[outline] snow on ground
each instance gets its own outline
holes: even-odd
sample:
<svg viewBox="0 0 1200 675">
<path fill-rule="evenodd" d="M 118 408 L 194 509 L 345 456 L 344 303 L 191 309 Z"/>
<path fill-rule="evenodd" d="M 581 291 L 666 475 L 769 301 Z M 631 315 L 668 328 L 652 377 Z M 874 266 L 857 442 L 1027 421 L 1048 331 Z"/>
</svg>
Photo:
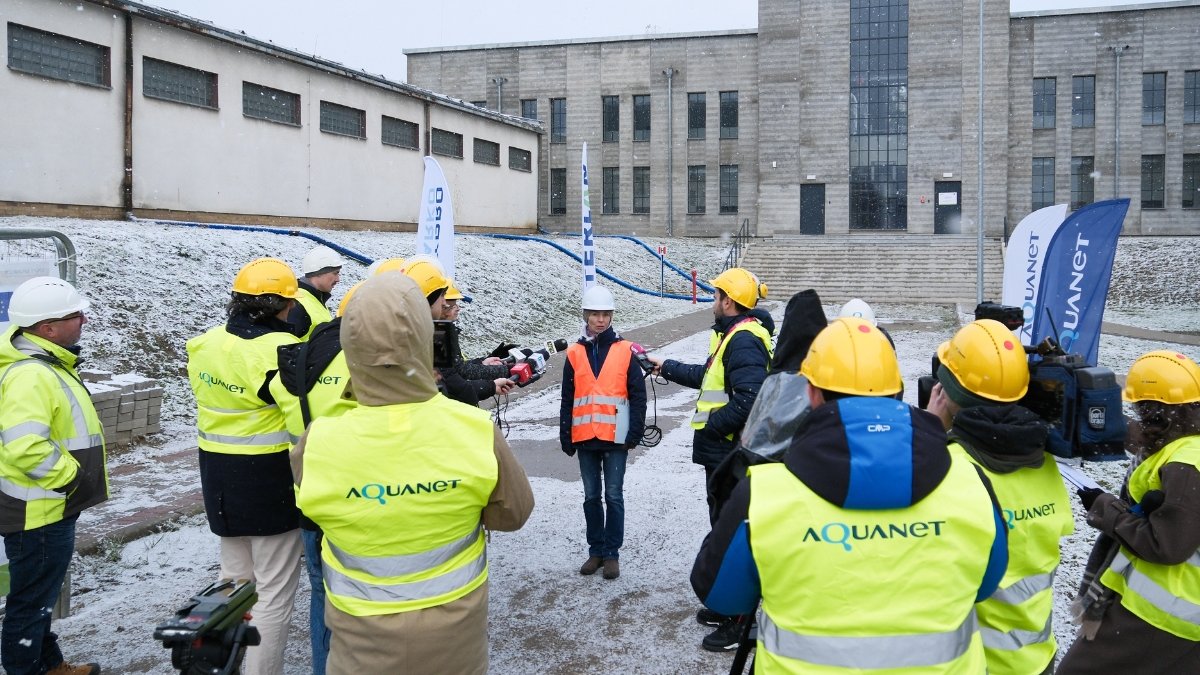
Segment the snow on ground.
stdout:
<svg viewBox="0 0 1200 675">
<path fill-rule="evenodd" d="M 692 392 L 677 391 L 657 401 L 663 440 L 631 462 L 626 479 L 627 532 L 619 581 L 580 576 L 576 571 L 585 554 L 580 483 L 535 476 L 531 480 L 538 504 L 527 526 L 517 533 L 493 533 L 490 540 L 492 673 L 572 673 L 588 671 L 643 673 L 725 672 L 731 657 L 702 651 L 698 646 L 707 629 L 693 622 L 697 603 L 687 581 L 693 558 L 707 526 L 701 469 L 690 462 Z M 92 366 L 160 378 L 166 387 L 163 432 L 110 460 L 153 469 L 156 456 L 194 446 L 192 402 L 184 381 L 184 341 L 218 321 L 231 278 L 243 263 L 259 255 L 275 255 L 295 264 L 312 244 L 301 238 L 151 224 L 58 219 L 0 218 L 0 227 L 47 227 L 68 233 L 79 252 L 81 288 L 93 301 L 83 346 Z M 217 576 L 217 541 L 200 517 L 177 522 L 160 533 L 74 561 L 73 615 L 54 624 L 70 660 L 101 660 L 109 673 L 171 673 L 166 651 L 151 639 L 151 628 Z M 468 353 L 488 352 L 501 339 L 526 344 L 577 334 L 578 264 L 541 244 L 462 236 L 457 242 L 460 278 L 477 301 L 462 313 Z M 1200 240 L 1181 238 L 1121 245 L 1114 273 L 1113 297 L 1122 316 L 1144 317 L 1144 327 L 1196 331 Z M 909 402 L 916 403 L 916 378 L 927 373 L 934 349 L 954 332 L 958 317 L 950 306 L 877 305 L 881 320 L 921 320 L 920 329 L 893 329 Z M 1094 537 L 1076 506 L 1076 533 L 1063 541 L 1063 563 L 1056 581 L 1056 633 L 1065 649 L 1074 636 L 1066 610 Z M 543 421 L 556 419 L 559 389 L 552 387 L 508 405 L 511 444 L 554 442 L 557 430 Z M 598 265 L 643 286 L 657 288 L 659 271 L 655 257 L 623 239 L 600 239 Z M 614 287 L 620 308 L 618 328 L 625 330 L 693 311 L 691 303 L 658 299 Z M 319 231 L 331 240 L 373 257 L 412 254 L 413 235 Z M 669 259 L 684 268 L 699 267 L 702 280 L 715 274 L 726 254 L 722 243 L 672 239 Z M 302 579 L 286 661 L 288 674 L 308 672 L 307 579 Z M 1122 373 L 1139 354 L 1165 344 L 1104 335 L 1100 351 L 1102 363 Z M 693 362 L 703 359 L 708 336 L 701 332 L 658 349 L 659 354 Z M 1111 490 L 1120 486 L 1127 463 L 1087 464 L 1085 470 Z M 334 298 L 363 276 L 363 267 L 349 262 Z M 687 293 L 690 283 L 668 272 L 668 292 Z M 136 510 L 141 495 L 114 494 Z M 1194 358 L 1200 358 L 1200 347 L 1171 345 Z M 195 484 L 196 476 L 176 476 L 179 483 Z M 579 240 L 558 240 L 574 250 Z"/>
</svg>

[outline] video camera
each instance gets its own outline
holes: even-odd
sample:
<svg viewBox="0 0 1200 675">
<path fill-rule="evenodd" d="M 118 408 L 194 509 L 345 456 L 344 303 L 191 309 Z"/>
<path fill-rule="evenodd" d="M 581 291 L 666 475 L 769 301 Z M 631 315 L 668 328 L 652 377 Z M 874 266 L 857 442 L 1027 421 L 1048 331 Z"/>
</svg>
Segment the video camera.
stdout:
<svg viewBox="0 0 1200 675">
<path fill-rule="evenodd" d="M 445 369 L 453 367 L 461 357 L 457 328 L 452 321 L 435 320 L 433 338 L 433 367 L 439 369 Z"/>
<path fill-rule="evenodd" d="M 501 360 L 510 366 L 510 379 L 520 387 L 524 387 L 537 381 L 545 372 L 548 358 L 553 354 L 566 350 L 569 345 L 567 341 L 562 339 L 557 339 L 545 343 L 543 348 L 535 350 L 530 348 L 518 349 L 514 348 L 509 350 L 509 355 Z"/>
<path fill-rule="evenodd" d="M 1124 441 L 1126 425 L 1122 411 L 1121 390 L 1112 369 L 1089 365 L 1081 354 L 1067 354 L 1054 339 L 1049 337 L 1037 346 L 1023 348 L 1031 356 L 1029 389 L 1018 404 L 1032 411 L 1048 424 L 1047 451 L 1062 458 L 1078 457 L 1095 461 L 1124 459 Z M 975 308 L 975 319 L 996 319 L 1012 331 L 1023 325 L 1022 308 L 984 302 Z M 935 354 L 932 358 L 932 376 L 924 376 L 918 379 L 918 407 L 927 409 L 940 362 Z"/>
<path fill-rule="evenodd" d="M 222 579 L 204 589 L 176 612 L 173 618 L 156 626 L 153 638 L 162 642 L 163 646 L 172 650 L 172 667 L 187 675 L 234 675 L 240 672 L 241 663 L 247 647 L 260 645 L 259 631 L 249 624 L 249 612 L 258 598 L 255 583 L 251 581 Z"/>
</svg>

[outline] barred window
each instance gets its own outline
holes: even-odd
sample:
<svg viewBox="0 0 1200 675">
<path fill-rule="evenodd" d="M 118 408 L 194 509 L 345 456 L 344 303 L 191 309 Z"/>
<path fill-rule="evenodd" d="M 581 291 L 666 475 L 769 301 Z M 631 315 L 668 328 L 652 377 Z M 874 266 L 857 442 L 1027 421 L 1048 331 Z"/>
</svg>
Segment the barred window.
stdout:
<svg viewBox="0 0 1200 675">
<path fill-rule="evenodd" d="M 109 47 L 8 22 L 8 66 L 13 70 L 54 79 L 106 87 L 110 86 L 110 51 Z"/>
<path fill-rule="evenodd" d="M 738 91 L 726 91 L 719 93 L 720 99 L 720 138 L 725 139 L 734 139 L 738 138 L 739 111 L 738 106 Z"/>
<path fill-rule="evenodd" d="M 1051 157 L 1034 157 L 1032 161 L 1032 184 L 1031 188 L 1032 198 L 1032 210 L 1037 210 L 1054 204 L 1054 167 L 1055 159 Z"/>
<path fill-rule="evenodd" d="M 1185 124 L 1189 124 L 1200 123 L 1200 71 L 1185 71 L 1184 102 L 1183 120 Z"/>
<path fill-rule="evenodd" d="M 706 133 L 706 94 L 702 92 L 688 93 L 688 140 L 700 140 L 705 139 Z"/>
<path fill-rule="evenodd" d="M 620 212 L 619 186 L 620 176 L 620 171 L 619 167 L 602 167 L 602 213 L 607 214 L 616 214 Z"/>
<path fill-rule="evenodd" d="M 720 170 L 720 198 L 719 213 L 724 214 L 738 214 L 739 204 L 738 196 L 739 170 L 738 165 L 721 165 Z"/>
<path fill-rule="evenodd" d="M 362 139 L 366 139 L 365 126 L 365 111 L 326 101 L 320 101 L 320 130 L 323 132 Z"/>
<path fill-rule="evenodd" d="M 463 156 L 463 136 L 460 134 L 436 128 L 432 128 L 431 133 L 431 149 L 433 154 L 441 155 L 461 159 Z"/>
<path fill-rule="evenodd" d="M 523 99 L 520 101 L 521 109 L 521 117 L 529 119 L 538 119 L 537 110 L 537 99 Z"/>
<path fill-rule="evenodd" d="M 1165 207 L 1165 155 L 1141 155 L 1141 209 L 1161 209 Z"/>
<path fill-rule="evenodd" d="M 1182 208 L 1189 209 L 1200 208 L 1200 154 L 1183 154 L 1182 186 Z"/>
<path fill-rule="evenodd" d="M 1165 121 L 1166 95 L 1166 72 L 1161 72 L 1143 74 L 1143 106 L 1142 125 L 1163 125 Z"/>
<path fill-rule="evenodd" d="M 1095 126 L 1095 75 L 1073 76 L 1072 81 L 1072 126 L 1078 128 L 1089 128 Z"/>
<path fill-rule="evenodd" d="M 473 142 L 473 156 L 474 162 L 479 163 L 499 166 L 500 162 L 500 147 L 498 143 L 493 142 L 483 139 L 475 138 Z"/>
<path fill-rule="evenodd" d="M 567 110 L 565 98 L 554 98 L 550 99 L 551 107 L 551 124 L 550 143 L 566 143 L 566 138 Z"/>
<path fill-rule="evenodd" d="M 703 165 L 688 166 L 688 188 L 687 207 L 688 213 L 699 214 L 705 213 L 706 191 L 706 167 Z"/>
<path fill-rule="evenodd" d="M 617 142 L 619 139 L 619 96 L 602 96 L 602 142 Z"/>
<path fill-rule="evenodd" d="M 419 125 L 413 122 L 383 115 L 381 126 L 381 142 L 386 145 L 410 149 L 419 149 Z"/>
<path fill-rule="evenodd" d="M 1056 78 L 1033 78 L 1033 129 L 1039 129 L 1055 128 L 1056 112 Z"/>
<path fill-rule="evenodd" d="M 651 110 L 650 105 L 651 101 L 649 95 L 633 95 L 633 141 L 646 141 L 650 140 L 651 123 Z"/>
<path fill-rule="evenodd" d="M 550 213 L 553 215 L 561 215 L 566 214 L 566 168 L 552 168 L 550 171 Z"/>
<path fill-rule="evenodd" d="M 527 172 L 531 172 L 531 152 L 523 149 L 509 146 L 509 160 L 508 165 L 510 169 Z"/>
<path fill-rule="evenodd" d="M 143 96 L 213 109 L 217 109 L 217 75 L 212 73 L 149 57 L 143 56 Z"/>
<path fill-rule="evenodd" d="M 1071 196 L 1070 209 L 1075 210 L 1094 202 L 1094 156 L 1078 156 L 1072 157 L 1071 172 Z"/>
<path fill-rule="evenodd" d="M 650 167 L 633 167 L 633 213 L 638 214 L 646 214 L 650 213 Z"/>
<path fill-rule="evenodd" d="M 300 95 L 244 81 L 243 86 L 243 114 L 248 117 L 297 126 L 301 125 Z"/>
</svg>

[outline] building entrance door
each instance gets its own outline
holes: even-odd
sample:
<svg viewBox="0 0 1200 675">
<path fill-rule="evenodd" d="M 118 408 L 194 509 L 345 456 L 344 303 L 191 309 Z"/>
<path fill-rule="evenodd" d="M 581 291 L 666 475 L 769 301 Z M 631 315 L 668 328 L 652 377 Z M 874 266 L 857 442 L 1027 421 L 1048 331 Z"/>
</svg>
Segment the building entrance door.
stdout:
<svg viewBox="0 0 1200 675">
<path fill-rule="evenodd" d="M 825 233 L 825 184 L 801 184 L 800 189 L 800 233 L 820 235 Z"/>
<path fill-rule="evenodd" d="M 934 234 L 961 234 L 961 182 L 955 181 L 936 181 L 934 187 L 935 202 L 934 219 Z"/>
</svg>

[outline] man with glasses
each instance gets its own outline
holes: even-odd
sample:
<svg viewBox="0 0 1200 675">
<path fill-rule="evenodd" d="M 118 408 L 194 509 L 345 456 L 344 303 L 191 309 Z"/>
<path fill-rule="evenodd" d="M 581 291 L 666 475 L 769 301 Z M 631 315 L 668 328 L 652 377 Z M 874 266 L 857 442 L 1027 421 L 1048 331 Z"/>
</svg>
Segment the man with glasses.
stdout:
<svg viewBox="0 0 1200 675">
<path fill-rule="evenodd" d="M 56 604 L 75 546 L 75 524 L 81 511 L 108 499 L 103 428 L 88 393 L 75 369 L 79 359 L 79 343 L 89 304 L 69 282 L 53 277 L 35 277 L 19 285 L 8 303 L 9 328 L 0 339 L 0 529 L 9 561 L 10 587 L 3 623 L 0 653 L 4 671 L 10 674 L 95 675 L 101 671 L 98 664 L 73 665 L 65 662 L 55 634 L 51 630 L 51 608 Z"/>
</svg>

